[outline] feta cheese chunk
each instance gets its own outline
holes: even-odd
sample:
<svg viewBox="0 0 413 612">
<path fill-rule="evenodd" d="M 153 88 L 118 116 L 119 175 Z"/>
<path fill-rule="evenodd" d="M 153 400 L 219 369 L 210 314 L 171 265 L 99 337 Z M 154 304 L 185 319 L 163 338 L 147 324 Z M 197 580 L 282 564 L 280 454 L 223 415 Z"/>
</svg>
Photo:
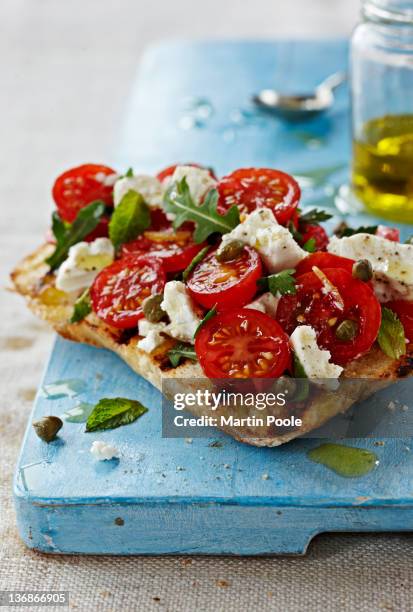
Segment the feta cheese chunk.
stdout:
<svg viewBox="0 0 413 612">
<path fill-rule="evenodd" d="M 204 195 L 210 190 L 215 187 L 217 183 L 210 175 L 209 171 L 205 169 L 191 166 L 177 166 L 170 180 L 170 184 L 181 181 L 185 176 L 193 200 L 199 205 Z"/>
<path fill-rule="evenodd" d="M 138 323 L 138 331 L 139 335 L 144 337 L 136 343 L 138 348 L 148 353 L 150 353 L 163 343 L 165 339 L 161 334 L 161 332 L 166 332 L 166 323 L 162 322 L 156 323 L 152 323 L 146 319 L 141 319 Z"/>
<path fill-rule="evenodd" d="M 294 268 L 301 260 L 308 256 L 308 253 L 302 249 L 295 241 L 288 229 L 278 224 L 272 211 L 266 208 L 262 208 L 254 211 L 247 216 L 244 221 L 227 234 L 224 234 L 220 248 L 220 252 L 230 241 L 239 240 L 256 249 L 260 255 L 269 272 L 274 273 L 290 268 Z"/>
<path fill-rule="evenodd" d="M 110 460 L 119 457 L 119 453 L 117 448 L 108 444 L 103 441 L 94 441 L 91 446 L 90 451 L 94 457 L 96 459 L 100 461 L 106 460 Z"/>
<path fill-rule="evenodd" d="M 129 177 L 122 177 L 115 182 L 114 189 L 114 205 L 117 206 L 125 195 L 131 190 L 140 193 L 146 203 L 150 207 L 161 207 L 163 199 L 163 188 L 161 182 L 156 178 L 149 175 L 136 175 Z"/>
<path fill-rule="evenodd" d="M 275 296 L 271 292 L 266 292 L 258 298 L 246 306 L 246 308 L 254 309 L 269 315 L 270 316 L 275 318 L 278 304 L 280 298 Z"/>
<path fill-rule="evenodd" d="M 69 250 L 68 257 L 62 264 L 57 272 L 56 285 L 57 289 L 70 293 L 76 291 L 89 287 L 93 282 L 98 273 L 104 268 L 112 263 L 114 259 L 114 248 L 111 242 L 108 238 L 97 238 L 92 243 L 84 242 L 80 242 L 72 246 Z"/>
<path fill-rule="evenodd" d="M 334 378 L 338 378 L 342 372 L 343 368 L 330 362 L 331 354 L 328 350 L 323 350 L 318 347 L 315 330 L 311 326 L 303 325 L 296 328 L 290 338 L 290 344 L 301 364 L 308 378 L 323 379 Z"/>
<path fill-rule="evenodd" d="M 403 244 L 373 235 L 364 233 L 360 233 L 349 237 L 332 237 L 328 246 L 328 251 L 337 255 L 357 260 L 362 259 L 368 259 L 372 265 L 374 274 L 373 283 L 376 295 L 381 302 L 397 299 L 413 300 L 413 245 Z"/>
<path fill-rule="evenodd" d="M 195 310 L 194 304 L 184 284 L 180 281 L 169 281 L 165 286 L 163 300 L 160 307 L 169 315 L 170 323 L 166 329 L 166 333 L 179 340 L 186 342 L 193 342 L 194 334 L 200 322 L 200 319 Z"/>
</svg>

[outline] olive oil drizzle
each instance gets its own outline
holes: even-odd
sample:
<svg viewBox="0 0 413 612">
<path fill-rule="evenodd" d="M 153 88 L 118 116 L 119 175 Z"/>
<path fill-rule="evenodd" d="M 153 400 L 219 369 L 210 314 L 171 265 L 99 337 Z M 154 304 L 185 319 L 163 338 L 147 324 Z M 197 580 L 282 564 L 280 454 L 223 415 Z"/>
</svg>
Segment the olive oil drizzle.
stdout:
<svg viewBox="0 0 413 612">
<path fill-rule="evenodd" d="M 307 456 L 313 462 L 321 464 L 330 469 L 342 477 L 351 478 L 361 477 L 371 472 L 378 463 L 377 455 L 369 450 L 331 443 L 325 443 L 307 452 Z"/>
</svg>

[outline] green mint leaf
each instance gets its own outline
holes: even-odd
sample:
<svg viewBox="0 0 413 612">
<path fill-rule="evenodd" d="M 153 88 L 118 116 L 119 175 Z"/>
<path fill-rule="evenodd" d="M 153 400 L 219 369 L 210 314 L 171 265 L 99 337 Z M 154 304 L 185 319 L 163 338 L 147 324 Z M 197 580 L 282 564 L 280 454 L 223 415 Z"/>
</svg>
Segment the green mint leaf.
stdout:
<svg viewBox="0 0 413 612">
<path fill-rule="evenodd" d="M 317 224 L 321 222 L 326 221 L 332 218 L 332 215 L 322 210 L 315 208 L 303 214 L 299 217 L 299 221 L 304 223 L 311 224 Z"/>
<path fill-rule="evenodd" d="M 282 272 L 265 277 L 258 280 L 259 287 L 265 291 L 270 291 L 275 296 L 289 294 L 293 295 L 296 294 L 296 280 L 293 275 L 296 271 L 293 269 L 287 269 Z"/>
<path fill-rule="evenodd" d="M 180 343 L 168 351 L 168 356 L 173 367 L 177 367 L 182 359 L 189 359 L 197 361 L 197 357 L 193 346 L 188 344 L 184 344 Z"/>
<path fill-rule="evenodd" d="M 306 251 L 310 253 L 314 253 L 316 250 L 316 241 L 314 237 L 313 237 L 308 240 L 305 243 L 302 248 Z"/>
<path fill-rule="evenodd" d="M 174 227 L 178 228 L 186 221 L 192 221 L 196 223 L 196 228 L 194 234 L 194 242 L 200 243 L 206 240 L 211 234 L 216 233 L 224 234 L 229 232 L 233 229 L 240 223 L 239 210 L 235 205 L 230 208 L 224 216 L 217 212 L 218 193 L 214 188 L 207 193 L 203 203 L 198 206 L 192 198 L 185 176 L 181 181 L 171 186 L 166 192 L 164 198 L 164 207 L 167 212 L 175 213 L 176 217 L 174 223 Z"/>
<path fill-rule="evenodd" d="M 74 308 L 72 316 L 69 323 L 76 323 L 82 321 L 92 310 L 89 288 L 87 288 L 76 301 L 74 305 Z"/>
<path fill-rule="evenodd" d="M 99 401 L 94 408 L 87 421 L 86 426 L 86 431 L 88 432 L 112 429 L 131 423 L 149 410 L 138 401 L 124 398 L 104 398 Z"/>
<path fill-rule="evenodd" d="M 385 354 L 394 359 L 398 359 L 406 353 L 406 345 L 405 332 L 402 324 L 399 318 L 393 311 L 386 307 L 382 307 L 382 319 L 377 340 L 381 349 Z"/>
<path fill-rule="evenodd" d="M 197 327 L 194 334 L 194 338 L 195 338 L 203 326 L 212 318 L 217 314 L 217 305 L 214 305 L 206 314 Z"/>
<path fill-rule="evenodd" d="M 149 209 L 141 194 L 133 190 L 129 190 L 124 196 L 118 205 L 114 210 L 109 225 L 109 236 L 116 250 L 124 243 L 130 242 L 150 226 L 150 214 Z"/>
<path fill-rule="evenodd" d="M 211 247 L 210 246 L 206 246 L 200 251 L 198 253 L 192 260 L 185 270 L 183 272 L 182 277 L 185 282 L 188 278 L 190 274 L 200 262 L 204 259 Z"/>
<path fill-rule="evenodd" d="M 359 233 L 376 234 L 377 229 L 377 225 L 373 226 L 361 226 L 357 228 L 346 227 L 342 226 L 338 228 L 335 233 L 339 238 L 345 237 L 349 237 Z"/>
<path fill-rule="evenodd" d="M 98 200 L 91 203 L 79 211 L 75 220 L 70 226 L 66 226 L 66 231 L 64 232 L 56 217 L 53 220 L 54 228 L 58 233 L 59 238 L 55 237 L 58 241 L 54 253 L 46 259 L 46 263 L 50 266 L 51 270 L 58 268 L 67 257 L 70 247 L 82 240 L 95 229 L 105 212 L 105 205 L 103 201 Z"/>
</svg>

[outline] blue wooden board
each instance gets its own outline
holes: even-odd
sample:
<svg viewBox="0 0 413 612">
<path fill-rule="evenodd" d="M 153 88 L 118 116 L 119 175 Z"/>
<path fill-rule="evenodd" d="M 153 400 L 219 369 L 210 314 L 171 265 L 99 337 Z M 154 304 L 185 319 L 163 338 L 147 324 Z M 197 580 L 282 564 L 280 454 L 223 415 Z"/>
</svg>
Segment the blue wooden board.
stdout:
<svg viewBox="0 0 413 612">
<path fill-rule="evenodd" d="M 48 397 L 40 390 L 35 401 L 33 419 L 49 414 L 60 415 L 80 401 L 93 403 L 103 397 L 136 397 L 149 407 L 149 412 L 133 425 L 102 433 L 84 434 L 84 424 L 66 423 L 58 439 L 47 446 L 38 439 L 29 424 L 16 472 L 14 488 L 19 529 L 22 539 L 30 547 L 49 553 L 154 554 L 164 553 L 249 554 L 304 553 L 312 536 L 325 531 L 413 530 L 413 455 L 410 451 L 411 440 L 387 439 L 384 446 L 376 446 L 373 439 L 344 442 L 376 451 L 380 462 L 373 472 L 361 478 L 345 479 L 307 459 L 306 452 L 318 444 L 317 440 L 299 440 L 277 449 L 261 449 L 243 445 L 218 432 L 213 438 L 221 443 L 211 447 L 211 439 L 162 439 L 161 434 L 161 394 L 134 373 L 119 359 L 109 352 L 58 339 L 46 370 L 43 385 L 72 378 L 81 391 L 77 397 Z M 128 105 L 127 119 L 115 163 L 121 169 L 132 165 L 139 171 L 153 171 L 176 160 L 213 164 L 219 174 L 241 165 L 275 165 L 303 176 L 309 169 L 304 197 L 307 202 L 321 199 L 329 207 L 337 186 L 345 179 L 349 148 L 348 104 L 345 88 L 339 93 L 335 107 L 324 117 L 292 127 L 251 111 L 248 101 L 252 91 L 275 84 L 308 89 L 329 72 L 346 67 L 345 42 L 267 43 L 238 42 L 165 44 L 152 49 L 146 56 Z M 106 440 L 120 449 L 120 460 L 97 463 L 89 452 L 93 440 Z"/>
</svg>

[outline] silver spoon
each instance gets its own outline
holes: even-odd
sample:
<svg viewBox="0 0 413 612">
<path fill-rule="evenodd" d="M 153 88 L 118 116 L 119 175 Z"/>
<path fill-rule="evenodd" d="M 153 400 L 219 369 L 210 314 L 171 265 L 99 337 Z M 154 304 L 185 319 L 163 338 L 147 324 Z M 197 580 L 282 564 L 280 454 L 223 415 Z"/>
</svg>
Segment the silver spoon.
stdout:
<svg viewBox="0 0 413 612">
<path fill-rule="evenodd" d="M 254 95 L 252 99 L 255 104 L 261 108 L 288 120 L 302 120 L 307 119 L 321 112 L 328 110 L 332 105 L 334 101 L 334 95 L 333 91 L 347 79 L 346 73 L 342 72 L 338 72 L 329 76 L 316 87 L 312 93 L 292 95 L 284 94 L 271 89 L 265 89 Z"/>
</svg>

